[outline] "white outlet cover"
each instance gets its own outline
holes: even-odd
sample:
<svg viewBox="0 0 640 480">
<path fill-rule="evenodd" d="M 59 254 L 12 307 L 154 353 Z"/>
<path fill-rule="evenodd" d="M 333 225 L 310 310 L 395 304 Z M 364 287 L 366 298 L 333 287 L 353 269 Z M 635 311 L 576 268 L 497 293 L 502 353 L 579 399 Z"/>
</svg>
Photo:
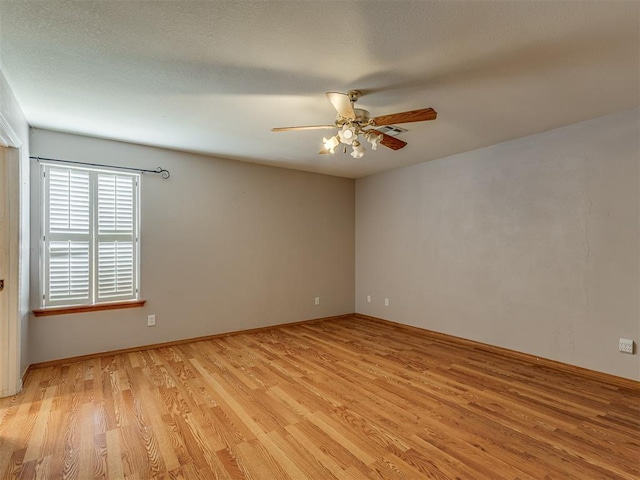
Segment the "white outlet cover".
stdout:
<svg viewBox="0 0 640 480">
<path fill-rule="evenodd" d="M 629 339 L 621 338 L 619 340 L 619 351 L 625 353 L 633 354 L 633 350 L 634 344 L 633 340 Z"/>
</svg>

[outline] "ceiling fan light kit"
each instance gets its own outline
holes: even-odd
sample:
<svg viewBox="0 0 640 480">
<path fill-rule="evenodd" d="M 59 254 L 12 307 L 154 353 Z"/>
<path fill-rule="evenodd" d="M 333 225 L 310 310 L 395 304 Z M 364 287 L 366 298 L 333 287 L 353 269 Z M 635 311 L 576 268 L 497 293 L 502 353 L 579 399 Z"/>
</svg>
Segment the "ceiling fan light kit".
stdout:
<svg viewBox="0 0 640 480">
<path fill-rule="evenodd" d="M 356 140 L 352 144 L 353 152 L 352 150 L 351 156 L 354 158 L 361 158 L 364 154 L 364 147 L 361 146 L 360 142 Z"/>
<path fill-rule="evenodd" d="M 319 153 L 321 154 L 334 153 L 336 147 L 342 143 L 344 146 L 343 150 L 346 154 L 346 146 L 352 146 L 351 156 L 356 159 L 364 156 L 365 149 L 359 139 L 361 135 L 370 144 L 372 150 L 376 150 L 379 143 L 394 150 L 402 149 L 407 143 L 377 130 L 376 127 L 400 123 L 434 120 L 437 116 L 437 112 L 431 108 L 421 109 L 371 118 L 367 110 L 353 108 L 361 93 L 356 90 L 352 90 L 346 93 L 332 92 L 325 93 L 329 100 L 338 113 L 334 125 L 325 125 L 294 127 L 284 127 L 274 128 L 271 130 L 275 132 L 295 130 L 329 129 L 334 128 L 338 129 L 337 134 L 329 138 L 323 137 L 323 146 Z"/>
<path fill-rule="evenodd" d="M 333 136 L 328 139 L 323 137 L 323 139 L 324 151 L 321 150 L 320 153 L 334 153 L 335 147 L 339 145 L 339 139 L 335 136 Z"/>
</svg>

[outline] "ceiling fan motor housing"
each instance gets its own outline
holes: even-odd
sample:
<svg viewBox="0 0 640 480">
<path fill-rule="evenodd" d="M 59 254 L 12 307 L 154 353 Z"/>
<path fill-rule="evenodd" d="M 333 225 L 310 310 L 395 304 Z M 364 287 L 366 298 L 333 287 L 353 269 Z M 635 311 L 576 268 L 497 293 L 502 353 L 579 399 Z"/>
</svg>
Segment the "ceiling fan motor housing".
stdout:
<svg viewBox="0 0 640 480">
<path fill-rule="evenodd" d="M 357 108 L 353 110 L 356 116 L 355 121 L 355 122 L 363 126 L 369 122 L 370 117 L 370 113 L 366 110 L 362 109 L 357 109 Z"/>
</svg>

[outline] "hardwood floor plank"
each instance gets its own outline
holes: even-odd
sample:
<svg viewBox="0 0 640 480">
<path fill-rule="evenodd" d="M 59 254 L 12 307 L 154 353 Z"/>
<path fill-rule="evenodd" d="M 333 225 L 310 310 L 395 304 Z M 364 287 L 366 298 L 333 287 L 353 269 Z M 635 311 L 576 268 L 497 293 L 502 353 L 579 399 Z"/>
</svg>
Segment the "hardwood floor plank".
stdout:
<svg viewBox="0 0 640 480">
<path fill-rule="evenodd" d="M 85 479 L 95 478 L 93 468 L 95 462 L 94 457 L 94 449 L 93 406 L 87 403 L 82 406 L 79 422 L 79 430 L 78 457 L 77 464 L 72 467 L 69 472 L 77 473 L 77 479 Z"/>
<path fill-rule="evenodd" d="M 323 432 L 329 435 L 334 440 L 340 444 L 361 462 L 366 465 L 373 463 L 376 459 L 375 455 L 367 452 L 357 444 L 357 440 L 354 441 L 353 436 L 349 433 L 348 429 L 344 429 L 333 419 L 326 416 L 321 412 L 317 412 L 307 417 L 307 419 Z"/>
<path fill-rule="evenodd" d="M 0 479 L 182 479 L 186 480 L 237 479 L 341 479 L 350 480 L 377 479 L 569 480 L 640 479 L 640 387 L 630 382 L 608 382 L 599 377 L 538 364 L 525 356 L 510 356 L 466 341 L 366 318 L 344 317 L 143 350 L 93 357 L 63 365 L 52 365 L 30 370 L 22 393 L 0 401 Z"/>
<path fill-rule="evenodd" d="M 149 420 L 153 433 L 153 437 L 157 442 L 157 449 L 167 471 L 171 471 L 179 468 L 180 466 L 176 453 L 172 446 L 169 431 L 162 427 L 163 423 L 162 416 L 156 403 L 156 399 L 147 387 L 139 390 L 140 401 Z"/>
<path fill-rule="evenodd" d="M 359 437 L 365 437 L 369 440 L 377 444 L 384 449 L 388 449 L 391 451 L 406 451 L 410 449 L 407 442 L 402 440 L 400 434 L 394 434 L 390 432 L 388 428 L 378 425 L 375 419 L 374 412 L 362 410 L 356 411 L 352 409 L 342 408 L 337 410 L 334 416 L 339 416 L 344 423 L 349 425 L 350 429 L 356 432 Z"/>
<path fill-rule="evenodd" d="M 288 434 L 317 460 L 323 467 L 327 471 L 328 475 L 320 478 L 335 478 L 339 479 L 350 478 L 350 475 L 347 474 L 343 466 L 339 465 L 337 460 L 327 452 L 323 445 L 316 442 L 299 429 L 297 425 L 290 425 L 285 428 Z"/>
<path fill-rule="evenodd" d="M 281 451 L 286 453 L 296 465 L 299 465 L 304 474 L 301 478 L 313 478 L 330 479 L 335 477 L 313 456 L 286 430 L 282 429 L 271 432 L 268 434 L 272 441 Z"/>
<path fill-rule="evenodd" d="M 245 459 L 241 465 L 247 478 L 258 480 L 268 480 L 275 479 L 292 480 L 279 466 L 271 456 L 265 451 L 263 446 L 254 439 L 242 443 L 237 446 L 237 450 L 240 456 Z"/>
<path fill-rule="evenodd" d="M 356 454 L 352 453 L 344 443 L 343 439 L 333 437 L 330 432 L 326 432 L 320 428 L 313 422 L 305 419 L 294 426 L 308 439 L 316 445 L 318 445 L 332 458 L 340 465 L 343 470 L 352 466 L 364 472 L 368 471 L 367 465 L 360 460 Z"/>
</svg>

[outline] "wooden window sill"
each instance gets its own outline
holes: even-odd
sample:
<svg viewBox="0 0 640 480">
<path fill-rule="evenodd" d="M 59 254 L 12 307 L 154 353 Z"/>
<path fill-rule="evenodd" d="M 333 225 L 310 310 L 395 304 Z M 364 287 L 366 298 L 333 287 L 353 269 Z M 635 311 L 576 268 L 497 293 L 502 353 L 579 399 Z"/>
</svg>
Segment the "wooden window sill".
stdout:
<svg viewBox="0 0 640 480">
<path fill-rule="evenodd" d="M 136 300 L 134 301 L 119 302 L 91 305 L 69 306 L 38 309 L 34 309 L 33 313 L 36 317 L 68 314 L 92 312 L 96 311 L 131 308 L 136 308 L 144 306 L 147 300 Z"/>
</svg>

